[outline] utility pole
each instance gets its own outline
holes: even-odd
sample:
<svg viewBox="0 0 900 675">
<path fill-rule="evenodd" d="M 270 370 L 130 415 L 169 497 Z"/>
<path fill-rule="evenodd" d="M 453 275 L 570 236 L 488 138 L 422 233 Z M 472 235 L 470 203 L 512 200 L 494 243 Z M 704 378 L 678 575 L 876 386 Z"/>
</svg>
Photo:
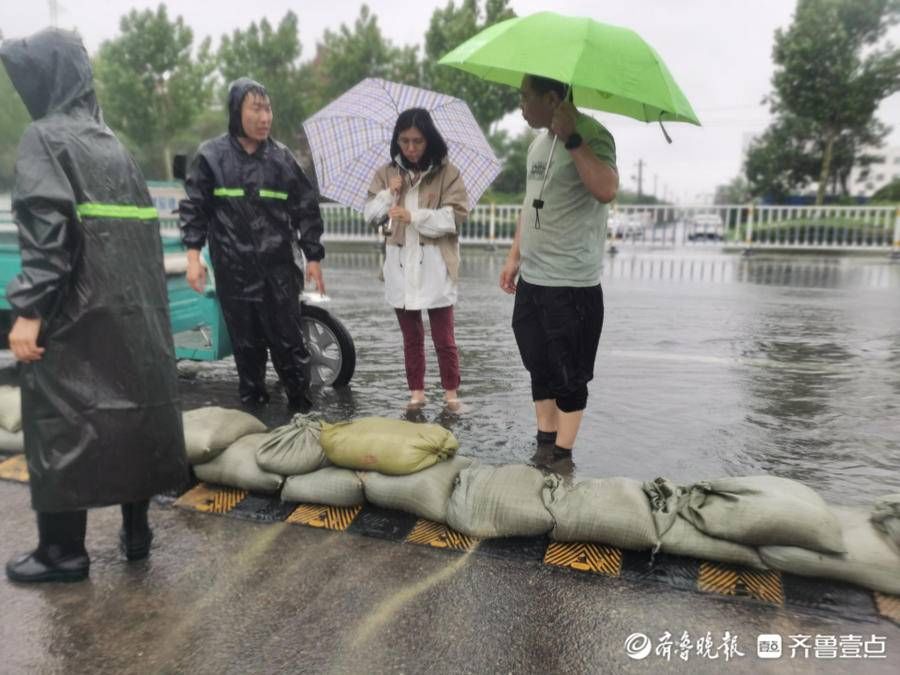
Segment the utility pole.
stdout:
<svg viewBox="0 0 900 675">
<path fill-rule="evenodd" d="M 658 199 L 657 192 L 658 174 L 654 173 L 653 178 L 653 197 Z"/>
<path fill-rule="evenodd" d="M 49 7 L 50 21 L 50 25 L 54 28 L 58 27 L 58 0 L 48 0 Z"/>
<path fill-rule="evenodd" d="M 637 163 L 637 196 L 639 203 L 641 199 L 643 192 L 643 169 L 645 162 L 640 158 Z"/>
</svg>

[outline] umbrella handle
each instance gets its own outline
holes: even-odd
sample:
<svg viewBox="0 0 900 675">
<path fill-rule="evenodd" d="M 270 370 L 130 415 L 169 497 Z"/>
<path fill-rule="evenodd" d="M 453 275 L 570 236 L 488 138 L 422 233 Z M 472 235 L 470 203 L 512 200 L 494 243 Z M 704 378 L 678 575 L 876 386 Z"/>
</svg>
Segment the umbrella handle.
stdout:
<svg viewBox="0 0 900 675">
<path fill-rule="evenodd" d="M 390 236 L 393 231 L 392 222 L 392 218 L 389 218 L 386 224 L 382 230 L 382 234 L 386 236 Z M 399 200 L 398 195 L 394 195 L 392 202 L 393 206 L 396 206 Z"/>
<path fill-rule="evenodd" d="M 554 136 L 545 166 L 545 171 L 538 197 L 537 199 L 533 201 L 533 205 L 536 210 L 542 209 L 544 204 L 542 197 L 543 193 L 550 170 L 552 157 L 559 137 L 554 134 Z M 567 85 L 565 94 L 563 100 L 570 100 L 573 92 L 573 89 L 571 85 Z M 538 223 L 539 221 L 539 213 L 538 215 Z"/>
</svg>

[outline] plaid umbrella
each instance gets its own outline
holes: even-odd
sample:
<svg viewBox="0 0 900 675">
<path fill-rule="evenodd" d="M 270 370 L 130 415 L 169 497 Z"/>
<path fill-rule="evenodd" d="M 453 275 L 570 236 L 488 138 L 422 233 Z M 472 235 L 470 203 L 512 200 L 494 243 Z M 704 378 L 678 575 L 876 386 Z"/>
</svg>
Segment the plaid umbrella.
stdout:
<svg viewBox="0 0 900 675">
<path fill-rule="evenodd" d="M 469 209 L 473 208 L 502 168 L 466 103 L 459 99 L 427 90 L 370 77 L 362 81 L 304 122 L 321 194 L 340 203 L 362 211 L 367 197 L 367 191 L 376 170 L 390 160 L 390 143 L 397 116 L 404 110 L 415 107 L 428 109 L 447 145 L 450 161 L 460 169 L 469 197 Z"/>
</svg>

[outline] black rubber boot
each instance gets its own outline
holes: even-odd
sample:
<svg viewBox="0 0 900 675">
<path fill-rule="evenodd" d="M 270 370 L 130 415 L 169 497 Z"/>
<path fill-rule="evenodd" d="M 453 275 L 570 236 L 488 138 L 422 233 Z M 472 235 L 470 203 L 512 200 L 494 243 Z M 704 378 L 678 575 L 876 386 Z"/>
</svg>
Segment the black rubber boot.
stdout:
<svg viewBox="0 0 900 675">
<path fill-rule="evenodd" d="M 263 390 L 261 391 L 257 391 L 247 394 L 243 394 L 240 396 L 241 406 L 248 410 L 257 410 L 270 402 L 270 396 L 267 391 Z"/>
<path fill-rule="evenodd" d="M 287 406 L 288 410 L 292 412 L 305 414 L 311 411 L 314 406 L 313 402 L 306 393 L 300 393 L 290 394 L 289 392 L 288 397 Z"/>
<path fill-rule="evenodd" d="M 86 529 L 87 511 L 80 511 L 53 513 L 37 512 L 39 539 L 38 549 L 8 561 L 6 568 L 6 574 L 10 580 L 23 583 L 60 581 L 71 582 L 83 580 L 88 577 L 90 561 L 84 546 Z"/>
<path fill-rule="evenodd" d="M 149 499 L 137 502 L 124 504 L 121 505 L 123 524 L 119 534 L 120 542 L 120 549 L 129 561 L 145 559 L 149 554 L 153 536 L 148 520 Z"/>
</svg>

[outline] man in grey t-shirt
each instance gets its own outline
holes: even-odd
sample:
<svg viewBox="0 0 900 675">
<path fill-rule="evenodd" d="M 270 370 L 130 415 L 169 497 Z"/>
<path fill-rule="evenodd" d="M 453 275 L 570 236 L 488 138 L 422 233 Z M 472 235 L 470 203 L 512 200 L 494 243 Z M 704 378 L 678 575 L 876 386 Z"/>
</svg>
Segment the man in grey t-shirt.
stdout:
<svg viewBox="0 0 900 675">
<path fill-rule="evenodd" d="M 512 246 L 500 276 L 500 288 L 516 295 L 512 326 L 523 362 L 530 374 L 537 421 L 538 445 L 553 445 L 555 453 L 562 457 L 571 454 L 587 401 L 587 383 L 593 376 L 593 367 L 603 321 L 603 298 L 600 283 L 600 267 L 606 236 L 607 205 L 615 198 L 618 187 L 614 140 L 607 130 L 593 119 L 578 112 L 566 98 L 567 84 L 526 74 L 521 85 L 521 105 L 523 116 L 531 127 L 544 130 L 529 147 L 525 201 Z M 558 141 L 550 158 L 554 135 Z"/>
</svg>

